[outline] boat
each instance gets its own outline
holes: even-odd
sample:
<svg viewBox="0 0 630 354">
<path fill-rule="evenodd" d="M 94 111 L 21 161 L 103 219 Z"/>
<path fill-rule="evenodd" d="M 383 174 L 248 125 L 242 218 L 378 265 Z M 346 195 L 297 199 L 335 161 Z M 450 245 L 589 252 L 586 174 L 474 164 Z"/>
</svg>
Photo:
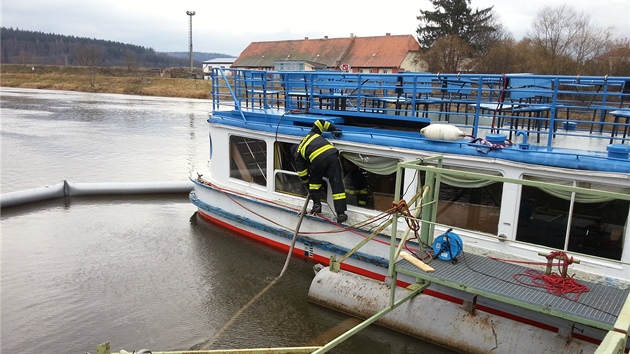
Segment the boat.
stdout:
<svg viewBox="0 0 630 354">
<path fill-rule="evenodd" d="M 576 353 L 628 351 L 627 337 L 630 324 L 630 128 L 630 77 L 511 74 L 352 73 L 336 71 L 277 71 L 216 68 L 212 72 L 212 111 L 209 116 L 209 168 L 190 177 L 194 185 L 190 198 L 200 218 L 265 244 L 321 264 L 309 292 L 309 300 L 360 317 L 369 317 L 400 296 L 408 302 L 376 323 L 464 352 L 524 353 Z M 301 182 L 290 152 L 318 121 L 330 122 L 341 131 L 321 132 L 339 151 L 348 205 L 347 220 L 338 224 L 329 185 L 320 191 L 324 209 L 318 215 L 305 212 L 310 197 Z M 418 296 L 395 295 L 390 289 L 415 288 Z"/>
</svg>

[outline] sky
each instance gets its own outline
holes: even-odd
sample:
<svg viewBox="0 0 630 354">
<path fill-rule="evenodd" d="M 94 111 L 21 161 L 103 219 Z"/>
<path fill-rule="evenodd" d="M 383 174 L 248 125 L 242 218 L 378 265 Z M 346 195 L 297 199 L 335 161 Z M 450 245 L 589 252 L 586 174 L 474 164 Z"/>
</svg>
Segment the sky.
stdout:
<svg viewBox="0 0 630 354">
<path fill-rule="evenodd" d="M 192 21 L 193 50 L 197 52 L 209 52 L 237 56 L 252 42 L 302 39 L 306 37 L 313 39 L 347 37 L 353 34 L 357 37 L 414 34 L 419 23 L 417 19 L 420 10 L 434 10 L 429 0 L 391 0 L 387 1 L 359 0 L 272 1 L 256 0 L 178 0 L 0 0 L 1 27 L 107 40 L 151 48 L 159 52 L 189 52 L 189 11 L 195 11 Z M 630 0 L 472 0 L 471 7 L 480 9 L 493 6 L 498 19 L 516 39 L 520 39 L 530 31 L 534 19 L 545 6 L 556 7 L 566 3 L 578 12 L 588 14 L 593 25 L 603 29 L 611 28 L 615 37 L 630 37 Z"/>
</svg>

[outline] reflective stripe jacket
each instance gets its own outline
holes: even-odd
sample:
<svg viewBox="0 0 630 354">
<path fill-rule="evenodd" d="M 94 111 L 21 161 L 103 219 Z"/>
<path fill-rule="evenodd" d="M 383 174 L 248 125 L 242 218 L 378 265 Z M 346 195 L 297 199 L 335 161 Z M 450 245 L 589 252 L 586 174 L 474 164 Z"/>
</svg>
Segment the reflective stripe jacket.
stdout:
<svg viewBox="0 0 630 354">
<path fill-rule="evenodd" d="M 336 130 L 336 127 L 331 123 L 321 120 L 317 120 L 310 132 L 306 135 L 298 146 L 295 158 L 296 165 L 299 175 L 302 180 L 308 180 L 308 166 L 315 165 L 328 156 L 335 154 L 337 154 L 337 149 L 324 138 L 320 135 L 323 131 L 332 130 Z"/>
</svg>

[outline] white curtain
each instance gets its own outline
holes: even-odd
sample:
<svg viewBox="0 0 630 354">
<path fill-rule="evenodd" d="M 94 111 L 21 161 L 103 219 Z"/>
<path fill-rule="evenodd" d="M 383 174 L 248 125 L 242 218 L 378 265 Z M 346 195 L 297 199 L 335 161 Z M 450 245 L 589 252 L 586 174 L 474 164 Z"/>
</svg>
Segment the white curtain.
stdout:
<svg viewBox="0 0 630 354">
<path fill-rule="evenodd" d="M 363 154 L 347 152 L 341 152 L 341 155 L 345 158 L 361 168 L 372 173 L 380 175 L 390 175 L 396 171 L 396 165 L 400 160 L 392 158 Z M 479 178 L 473 177 L 457 176 L 442 174 L 441 178 L 441 182 L 455 187 L 466 188 L 480 188 L 494 183 L 495 182 Z M 465 171 L 472 172 L 496 175 L 500 175 L 500 173 L 470 169 L 466 169 Z M 450 169 L 455 170 L 455 168 Z"/>
<path fill-rule="evenodd" d="M 345 158 L 361 168 L 369 172 L 380 175 L 389 175 L 396 172 L 396 166 L 400 160 L 392 158 L 383 157 L 363 154 L 347 152 L 341 152 L 341 155 Z"/>
<path fill-rule="evenodd" d="M 441 177 L 441 182 L 455 187 L 464 188 L 479 188 L 487 186 L 497 182 L 488 180 L 482 178 L 461 176 L 442 174 Z M 488 174 L 497 176 L 501 176 L 501 174 L 497 172 L 493 171 L 485 171 L 470 169 L 466 169 L 467 172 L 470 172 Z M 452 170 L 461 170 L 456 168 L 445 167 Z"/>
<path fill-rule="evenodd" d="M 597 184 L 593 183 L 576 181 L 576 186 L 582 188 L 629 194 L 630 192 L 630 188 L 625 187 Z M 592 194 L 576 193 L 575 200 L 580 203 L 599 203 L 609 201 L 613 199 L 604 196 L 600 196 Z M 524 179 L 529 180 L 550 183 L 567 186 L 573 186 L 573 180 L 561 180 L 557 179 L 533 176 L 524 176 Z M 571 200 L 571 192 L 541 187 L 538 188 L 543 191 L 558 198 L 566 200 Z"/>
</svg>

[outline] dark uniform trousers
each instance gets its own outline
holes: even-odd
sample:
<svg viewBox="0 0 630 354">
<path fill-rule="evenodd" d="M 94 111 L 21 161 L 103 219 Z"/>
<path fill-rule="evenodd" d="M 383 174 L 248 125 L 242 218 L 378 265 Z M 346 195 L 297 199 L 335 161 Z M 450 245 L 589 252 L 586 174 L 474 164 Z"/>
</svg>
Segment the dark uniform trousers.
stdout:
<svg viewBox="0 0 630 354">
<path fill-rule="evenodd" d="M 321 201 L 317 191 L 319 191 L 323 184 L 323 177 L 327 177 L 332 190 L 332 197 L 334 206 L 339 220 L 339 214 L 343 214 L 346 221 L 345 212 L 347 208 L 345 190 L 340 163 L 338 159 L 338 150 L 324 138 L 320 135 L 325 131 L 338 131 L 333 124 L 323 120 L 317 120 L 314 124 L 311 130 L 302 140 L 299 145 L 293 150 L 298 174 L 303 181 L 308 183 L 310 194 L 314 204 L 314 210 L 317 210 L 316 204 L 321 208 Z"/>
<path fill-rule="evenodd" d="M 336 153 L 327 156 L 313 164 L 309 167 L 309 189 L 311 193 L 311 197 L 314 204 L 321 204 L 320 196 L 317 192 L 321 187 L 323 183 L 323 177 L 328 177 L 332 192 L 332 197 L 336 214 L 343 213 L 347 210 L 347 206 L 345 192 L 345 188 L 341 177 L 342 173 L 338 159 L 338 155 Z"/>
</svg>

